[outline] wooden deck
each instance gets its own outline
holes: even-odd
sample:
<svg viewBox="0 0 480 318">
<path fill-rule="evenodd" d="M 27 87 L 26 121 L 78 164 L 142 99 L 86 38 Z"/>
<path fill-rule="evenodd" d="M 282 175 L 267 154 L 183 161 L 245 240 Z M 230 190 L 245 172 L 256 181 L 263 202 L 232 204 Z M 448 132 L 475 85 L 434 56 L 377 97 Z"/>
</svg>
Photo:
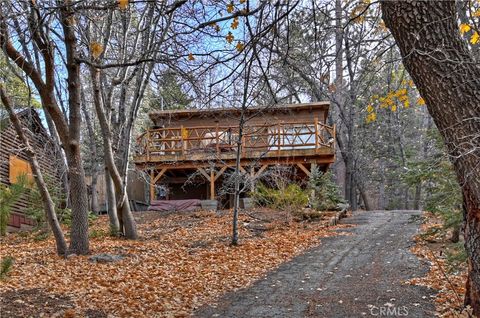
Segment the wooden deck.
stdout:
<svg viewBox="0 0 480 318">
<path fill-rule="evenodd" d="M 138 137 L 134 157 L 134 163 L 138 169 L 150 172 L 150 187 L 151 197 L 154 197 L 154 186 L 167 171 L 191 170 L 200 172 L 210 183 L 210 198 L 215 199 L 215 182 L 225 170 L 235 165 L 236 151 L 239 142 L 241 143 L 241 170 L 246 173 L 245 168 L 249 167 L 250 173 L 259 174 L 272 165 L 297 165 L 305 174 L 309 175 L 311 167 L 315 165 L 325 170 L 335 160 L 335 126 L 329 126 L 318 121 L 318 117 L 309 121 L 275 122 L 271 124 L 261 124 L 249 125 L 244 128 L 242 137 L 239 141 L 239 128 L 234 126 L 223 126 L 219 124 L 206 126 L 184 127 L 185 126 L 151 129 Z"/>
<path fill-rule="evenodd" d="M 207 161 L 211 165 L 212 160 L 221 162 L 235 160 L 238 137 L 238 127 L 214 125 L 215 126 L 182 127 L 153 129 L 149 130 L 137 138 L 137 146 L 134 161 L 137 166 L 146 167 L 164 167 L 197 165 Z M 245 161 L 252 160 L 265 160 L 270 161 L 274 159 L 280 162 L 309 158 L 321 160 L 325 162 L 332 162 L 335 151 L 335 127 L 312 121 L 311 123 L 291 121 L 266 125 L 254 125 L 245 127 L 241 141 L 241 159 Z"/>
</svg>

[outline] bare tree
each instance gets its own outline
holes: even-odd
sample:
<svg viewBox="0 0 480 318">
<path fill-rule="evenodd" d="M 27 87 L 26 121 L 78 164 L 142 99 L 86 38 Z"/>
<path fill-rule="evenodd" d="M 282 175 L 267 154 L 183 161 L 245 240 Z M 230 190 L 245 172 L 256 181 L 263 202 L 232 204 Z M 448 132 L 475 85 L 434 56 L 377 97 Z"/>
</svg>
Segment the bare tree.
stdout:
<svg viewBox="0 0 480 318">
<path fill-rule="evenodd" d="M 36 151 L 31 145 L 26 133 L 24 133 L 24 128 L 14 111 L 14 106 L 12 100 L 7 95 L 2 83 L 0 83 L 0 97 L 9 115 L 11 122 L 12 122 L 16 132 L 24 146 L 24 152 L 28 158 L 31 165 L 34 179 L 43 201 L 46 218 L 54 235 L 58 255 L 66 255 L 67 251 L 67 245 L 55 211 L 55 205 L 52 199 L 39 164 L 37 158 Z"/>
</svg>

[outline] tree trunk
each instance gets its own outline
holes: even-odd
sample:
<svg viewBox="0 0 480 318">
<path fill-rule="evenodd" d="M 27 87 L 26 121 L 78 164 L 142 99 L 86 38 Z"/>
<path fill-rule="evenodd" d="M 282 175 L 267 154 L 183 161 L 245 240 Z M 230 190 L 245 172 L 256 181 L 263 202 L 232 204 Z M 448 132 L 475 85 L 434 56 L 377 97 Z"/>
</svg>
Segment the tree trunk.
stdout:
<svg viewBox="0 0 480 318">
<path fill-rule="evenodd" d="M 480 96 L 480 69 L 468 50 L 466 43 L 461 37 L 456 19 L 455 1 L 382 1 L 383 19 L 393 35 L 404 59 L 404 65 L 414 81 L 446 143 L 447 148 L 463 192 L 465 209 L 465 245 L 469 258 L 469 274 L 465 299 L 465 304 L 472 306 L 475 315 L 480 317 L 480 167 L 477 162 L 480 155 L 480 110 L 478 96 Z"/>
<path fill-rule="evenodd" d="M 90 152 L 91 169 L 90 173 L 91 177 L 91 182 L 90 189 L 91 193 L 90 198 L 90 208 L 93 213 L 98 214 L 99 210 L 98 196 L 97 192 L 98 174 L 98 166 L 99 168 L 98 159 L 98 154 L 95 137 L 95 132 L 93 127 L 92 120 L 89 113 L 83 90 L 82 91 L 81 97 L 82 101 L 82 109 L 84 116 L 85 120 L 85 124 L 87 127 L 89 148 Z"/>
<path fill-rule="evenodd" d="M 25 148 L 25 152 L 31 165 L 33 176 L 42 199 L 46 217 L 51 228 L 55 239 L 57 254 L 60 255 L 65 255 L 67 252 L 67 245 L 55 211 L 55 205 L 51 197 L 47 186 L 44 180 L 37 158 L 35 151 L 31 146 L 29 141 L 23 132 L 23 128 L 18 118 L 15 114 L 13 108 L 13 104 L 6 94 L 3 88 L 0 85 L 0 93 L 2 102 L 7 110 L 8 113 L 16 131 Z"/>
<path fill-rule="evenodd" d="M 130 209 L 128 195 L 122 181 L 122 178 L 117 168 L 113 154 L 111 132 L 105 111 L 101 101 L 100 86 L 100 73 L 98 69 L 91 67 L 91 75 L 95 108 L 99 121 L 103 139 L 104 159 L 113 183 L 115 190 L 116 205 L 119 222 L 119 231 L 124 234 L 125 237 L 131 239 L 136 239 L 138 236 L 136 229 L 136 224 Z"/>
<path fill-rule="evenodd" d="M 241 158 L 242 144 L 244 121 L 244 110 L 242 107 L 242 111 L 240 117 L 238 138 L 237 141 L 235 166 L 234 179 L 235 177 L 234 192 L 234 207 L 233 211 L 232 232 L 232 245 L 238 245 L 238 216 L 239 212 L 240 190 L 240 164 Z"/>
<path fill-rule="evenodd" d="M 69 111 L 68 116 L 69 118 L 68 135 L 62 139 L 69 141 L 64 145 L 68 166 L 68 174 L 70 182 L 70 191 L 72 218 L 70 249 L 72 253 L 81 254 L 89 254 L 88 219 L 88 197 L 85 176 L 81 154 L 80 142 L 81 126 L 80 66 L 76 60 L 77 46 L 77 40 L 74 28 L 74 8 L 70 5 L 64 5 L 61 10 L 62 25 L 65 41 L 68 99 Z"/>
<path fill-rule="evenodd" d="M 120 227 L 116 206 L 115 193 L 113 182 L 109 172 L 108 168 L 105 168 L 105 183 L 107 198 L 107 210 L 109 218 L 110 230 L 112 234 L 118 234 Z"/>
</svg>

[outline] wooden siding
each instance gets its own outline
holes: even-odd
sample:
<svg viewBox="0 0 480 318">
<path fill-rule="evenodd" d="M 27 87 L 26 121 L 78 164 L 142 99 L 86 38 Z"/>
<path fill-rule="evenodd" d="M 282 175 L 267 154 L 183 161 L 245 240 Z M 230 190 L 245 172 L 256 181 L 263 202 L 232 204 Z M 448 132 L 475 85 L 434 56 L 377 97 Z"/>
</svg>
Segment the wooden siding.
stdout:
<svg viewBox="0 0 480 318">
<path fill-rule="evenodd" d="M 43 173 L 48 176 L 49 179 L 59 183 L 61 182 L 57 171 L 59 157 L 55 154 L 53 142 L 42 126 L 37 114 L 31 116 L 24 110 L 19 116 L 23 125 L 29 129 L 28 133 L 33 147 L 37 150 L 38 160 Z M 23 145 L 19 140 L 13 126 L 7 120 L 3 120 L 0 129 L 0 183 L 10 186 L 10 157 L 14 156 L 26 161 L 28 161 L 28 159 L 23 151 Z M 12 212 L 8 226 L 19 228 L 23 224 L 31 225 L 34 223 L 25 217 L 24 211 L 28 205 L 29 194 L 25 193 L 12 208 Z"/>
</svg>

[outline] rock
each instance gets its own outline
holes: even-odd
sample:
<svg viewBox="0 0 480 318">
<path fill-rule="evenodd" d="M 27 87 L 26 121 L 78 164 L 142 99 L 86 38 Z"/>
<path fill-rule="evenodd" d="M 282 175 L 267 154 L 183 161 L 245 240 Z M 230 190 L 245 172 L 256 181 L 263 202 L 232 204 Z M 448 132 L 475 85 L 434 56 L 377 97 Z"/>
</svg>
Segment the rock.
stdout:
<svg viewBox="0 0 480 318">
<path fill-rule="evenodd" d="M 97 254 L 90 257 L 89 256 L 89 261 L 91 261 L 97 263 L 103 263 L 114 262 L 122 260 L 125 257 L 122 255 L 117 255 L 105 253 L 100 253 L 102 254 Z"/>
<path fill-rule="evenodd" d="M 78 256 L 74 253 L 70 254 L 69 253 L 66 257 L 66 259 L 70 259 L 75 257 Z"/>
</svg>

